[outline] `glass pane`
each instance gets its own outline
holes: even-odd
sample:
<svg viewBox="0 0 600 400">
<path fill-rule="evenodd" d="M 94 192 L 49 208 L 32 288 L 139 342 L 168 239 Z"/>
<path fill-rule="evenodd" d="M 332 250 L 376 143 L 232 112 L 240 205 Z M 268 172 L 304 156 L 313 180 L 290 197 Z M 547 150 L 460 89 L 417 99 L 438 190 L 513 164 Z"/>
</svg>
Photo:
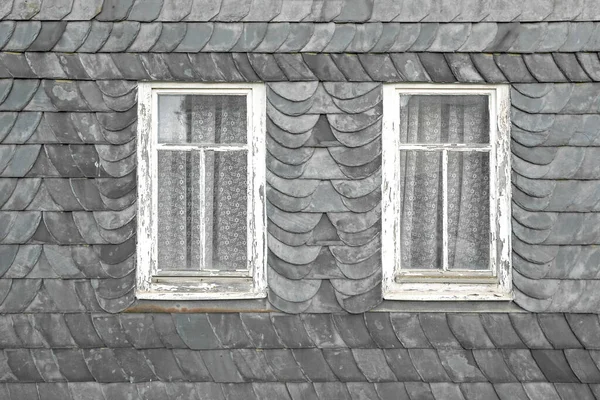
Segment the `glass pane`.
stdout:
<svg viewBox="0 0 600 400">
<path fill-rule="evenodd" d="M 460 269 L 485 270 L 489 269 L 489 236 L 490 232 L 489 165 L 489 153 L 461 152 L 448 152 L 448 230 L 449 256 L 448 261 L 449 269 Z"/>
<path fill-rule="evenodd" d="M 489 121 L 488 96 L 482 95 L 406 95 L 402 94 L 400 98 L 400 138 L 402 143 L 466 143 L 481 144 L 489 142 Z"/>
<path fill-rule="evenodd" d="M 202 260 L 201 256 L 201 187 L 200 183 L 201 175 L 200 153 L 194 152 L 170 151 L 158 151 L 158 267 L 162 270 L 175 270 L 200 269 Z"/>
<path fill-rule="evenodd" d="M 443 247 L 443 217 L 442 194 L 443 190 L 441 152 L 401 151 L 400 157 L 401 167 L 401 258 L 401 269 L 433 269 L 442 268 Z"/>
<path fill-rule="evenodd" d="M 206 211 L 206 234 L 207 268 L 221 270 L 247 269 L 247 151 L 236 151 L 218 152 L 206 151 L 206 176 L 205 181 L 206 193 L 205 197 Z"/>
<path fill-rule="evenodd" d="M 230 143 L 245 144 L 247 133 L 247 108 L 245 95 L 158 95 L 158 143 Z"/>
</svg>

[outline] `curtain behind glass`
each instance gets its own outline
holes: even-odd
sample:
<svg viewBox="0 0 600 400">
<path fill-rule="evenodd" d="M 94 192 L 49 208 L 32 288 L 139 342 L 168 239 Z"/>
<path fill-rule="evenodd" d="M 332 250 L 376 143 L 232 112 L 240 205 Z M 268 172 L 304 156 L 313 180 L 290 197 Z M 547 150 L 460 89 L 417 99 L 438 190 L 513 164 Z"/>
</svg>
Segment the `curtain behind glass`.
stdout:
<svg viewBox="0 0 600 400">
<path fill-rule="evenodd" d="M 158 248 L 159 268 L 163 270 L 198 270 L 202 269 L 225 270 L 246 269 L 247 246 L 246 237 L 246 222 L 247 150 L 210 151 L 203 151 L 203 156 L 197 151 L 170 151 L 160 150 L 158 158 Z M 246 96 L 165 95 L 159 97 L 159 143 L 246 144 Z"/>
<path fill-rule="evenodd" d="M 400 155 L 401 169 L 401 265 L 403 269 L 441 269 L 443 264 L 443 184 L 442 151 L 402 150 Z M 465 269 L 484 270 L 489 268 L 489 154 L 485 152 L 458 152 L 448 151 L 448 269 Z M 489 128 L 487 96 L 410 96 L 402 95 L 401 99 L 400 116 L 400 133 L 402 143 L 487 143 Z"/>
</svg>

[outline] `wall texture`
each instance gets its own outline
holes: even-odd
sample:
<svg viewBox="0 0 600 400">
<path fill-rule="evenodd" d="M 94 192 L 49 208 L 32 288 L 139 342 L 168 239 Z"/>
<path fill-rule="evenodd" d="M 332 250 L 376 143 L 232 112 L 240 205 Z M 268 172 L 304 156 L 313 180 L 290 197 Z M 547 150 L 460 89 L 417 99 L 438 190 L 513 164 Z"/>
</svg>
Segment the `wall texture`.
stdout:
<svg viewBox="0 0 600 400">
<path fill-rule="evenodd" d="M 585 399 L 600 398 L 600 249 L 600 74 L 600 8 L 595 0 L 503 0 L 383 1 L 355 0 L 221 0 L 5 0 L 0 3 L 0 399 L 312 399 Z M 478 313 L 466 306 L 463 313 L 368 312 L 398 306 L 381 303 L 381 89 L 384 82 L 511 83 L 513 175 L 513 267 L 515 304 L 523 313 Z M 135 298 L 136 156 L 137 82 L 144 80 L 204 82 L 267 82 L 267 127 L 268 301 L 247 308 L 268 312 L 142 313 L 133 311 L 186 309 L 186 304 L 138 303 Z M 228 310 L 243 311 L 244 303 L 237 302 Z"/>
</svg>

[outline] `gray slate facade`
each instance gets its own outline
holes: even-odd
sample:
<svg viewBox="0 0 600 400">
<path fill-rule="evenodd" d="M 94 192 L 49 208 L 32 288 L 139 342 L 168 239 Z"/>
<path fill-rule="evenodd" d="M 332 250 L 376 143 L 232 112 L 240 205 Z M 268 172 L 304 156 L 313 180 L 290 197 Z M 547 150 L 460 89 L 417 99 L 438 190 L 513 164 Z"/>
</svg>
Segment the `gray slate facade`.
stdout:
<svg viewBox="0 0 600 400">
<path fill-rule="evenodd" d="M 597 0 L 428 0 L 423 2 L 382 0 L 5 0 L 0 2 L 0 399 L 294 399 L 600 399 L 600 57 L 600 5 Z M 381 146 L 382 84 L 388 82 L 511 83 L 514 304 L 496 309 L 469 303 L 453 310 L 439 305 L 412 304 L 410 309 L 381 298 Z M 265 301 L 177 302 L 138 301 L 135 297 L 137 81 L 210 82 L 267 82 L 267 133 L 268 297 Z"/>
</svg>

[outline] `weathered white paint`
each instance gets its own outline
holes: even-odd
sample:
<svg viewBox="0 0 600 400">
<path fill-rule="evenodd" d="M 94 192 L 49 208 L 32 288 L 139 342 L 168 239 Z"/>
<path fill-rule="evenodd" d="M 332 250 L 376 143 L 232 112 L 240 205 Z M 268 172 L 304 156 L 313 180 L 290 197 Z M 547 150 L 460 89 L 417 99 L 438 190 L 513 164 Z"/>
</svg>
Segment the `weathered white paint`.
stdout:
<svg viewBox="0 0 600 400">
<path fill-rule="evenodd" d="M 265 175 L 266 95 L 264 84 L 231 84 L 167 83 L 145 82 L 138 85 L 138 218 L 137 298 L 143 299 L 185 300 L 261 298 L 266 296 L 266 240 Z M 157 265 L 157 234 L 158 186 L 157 155 L 159 150 L 197 151 L 202 160 L 206 151 L 246 151 L 248 176 L 247 185 L 247 237 L 248 246 L 247 251 L 248 269 L 240 271 L 220 271 L 205 269 L 194 271 L 174 271 Z M 157 144 L 158 113 L 157 106 L 158 94 L 244 95 L 247 100 L 247 145 Z M 200 174 L 202 180 L 205 174 Z"/>
<path fill-rule="evenodd" d="M 510 154 L 509 89 L 506 85 L 390 84 L 383 87 L 382 214 L 383 233 L 382 252 L 383 274 L 383 295 L 385 299 L 445 301 L 466 300 L 512 300 L 511 242 L 511 215 Z M 485 152 L 490 154 L 490 269 L 486 271 L 448 270 L 447 201 L 446 194 L 448 189 L 447 172 L 449 151 Z M 399 186 L 401 170 L 400 150 L 442 151 L 443 207 L 443 265 L 436 271 L 401 268 L 400 215 L 401 190 Z M 405 144 L 400 142 L 400 94 L 431 95 L 485 95 L 489 97 L 490 144 L 431 144 L 417 143 Z"/>
</svg>

